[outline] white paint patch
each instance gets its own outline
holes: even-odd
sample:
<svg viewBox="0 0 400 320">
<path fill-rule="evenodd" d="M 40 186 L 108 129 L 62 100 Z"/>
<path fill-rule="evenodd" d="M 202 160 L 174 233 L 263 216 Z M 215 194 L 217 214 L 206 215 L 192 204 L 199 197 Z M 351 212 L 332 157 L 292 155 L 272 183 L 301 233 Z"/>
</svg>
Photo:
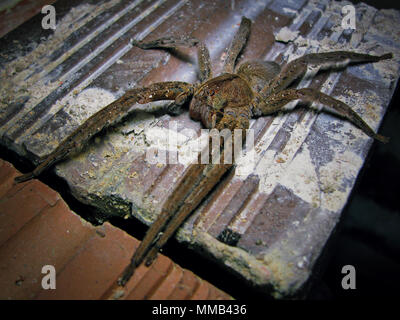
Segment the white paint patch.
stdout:
<svg viewBox="0 0 400 320">
<path fill-rule="evenodd" d="M 281 184 L 292 190 L 294 194 L 316 207 L 320 206 L 320 194 L 321 192 L 318 183 L 318 177 L 313 164 L 312 163 L 310 153 L 306 144 L 303 144 L 302 152 L 298 153 L 288 167 L 286 168 L 285 173 L 280 181 Z"/>
<path fill-rule="evenodd" d="M 298 30 L 294 31 L 288 28 L 289 27 L 285 27 L 281 29 L 280 30 L 275 36 L 275 40 L 281 42 L 286 43 L 294 41 L 298 36 L 299 35 L 299 31 Z"/>
<path fill-rule="evenodd" d="M 285 13 L 298 15 L 298 11 L 295 10 L 287 7 L 284 7 L 283 10 Z"/>
<path fill-rule="evenodd" d="M 313 64 L 309 64 L 308 66 L 307 64 L 307 70 L 304 76 L 305 79 L 310 79 L 314 77 L 317 74 L 321 67 Z"/>
<path fill-rule="evenodd" d="M 56 103 L 57 104 L 65 106 L 63 110 L 70 115 L 80 123 L 84 121 L 92 115 L 114 101 L 115 99 L 114 95 L 106 90 L 98 88 L 89 88 L 82 91 L 76 96 L 68 95 Z"/>
<path fill-rule="evenodd" d="M 341 152 L 335 149 L 334 160 L 319 168 L 319 179 L 315 168 L 311 160 L 311 156 L 306 144 L 302 144 L 302 152 L 296 154 L 295 158 L 286 166 L 283 175 L 279 178 L 279 183 L 292 190 L 293 193 L 313 206 L 332 211 L 337 212 L 343 209 L 362 163 L 362 158 L 353 152 L 348 150 Z"/>
<path fill-rule="evenodd" d="M 179 163 L 186 165 L 196 162 L 198 154 L 201 150 L 201 146 L 202 140 L 200 136 L 199 138 L 194 130 L 185 129 L 182 133 L 174 129 L 172 124 L 172 128 L 154 127 L 146 128 L 143 133 L 147 142 L 152 149 L 157 149 L 160 163 L 171 164 Z M 167 159 L 165 155 L 161 155 L 162 152 L 176 153 L 177 157 Z"/>
<path fill-rule="evenodd" d="M 333 211 L 337 212 L 341 211 L 346 203 L 360 168 L 363 162 L 362 158 L 353 152 L 347 150 L 342 153 L 336 153 L 334 160 L 321 167 L 319 171 L 320 177 L 321 190 L 323 191 L 321 199 L 321 207 Z M 348 181 L 348 183 L 345 187 L 343 183 Z"/>
<path fill-rule="evenodd" d="M 260 181 L 259 190 L 267 194 L 270 194 L 278 183 L 286 171 L 297 151 L 303 143 L 307 135 L 303 134 L 307 129 L 308 125 L 306 117 L 301 122 L 297 123 L 291 134 L 291 135 L 282 152 L 277 154 L 275 150 L 269 150 L 266 152 L 256 168 L 255 173 L 260 176 Z"/>
<path fill-rule="evenodd" d="M 70 115 L 74 122 L 71 125 L 81 124 L 92 115 L 115 100 L 114 96 L 106 90 L 94 88 L 90 88 L 81 92 L 77 95 L 70 94 L 58 101 L 53 105 L 59 108 L 63 108 L 66 113 Z M 38 149 L 34 151 L 41 157 L 45 156 L 51 152 L 60 144 L 59 137 L 64 135 L 60 133 L 66 129 L 64 127 L 65 123 L 59 123 L 60 127 L 53 130 L 51 134 L 45 133 L 38 131 L 30 137 L 31 139 L 43 142 L 43 146 L 37 146 Z"/>
<path fill-rule="evenodd" d="M 253 172 L 255 167 L 256 161 L 256 157 L 257 157 L 255 148 L 251 148 L 251 149 L 244 152 L 237 158 L 236 163 L 235 176 L 247 177 L 249 175 Z"/>
<path fill-rule="evenodd" d="M 294 100 L 286 104 L 282 109 L 286 111 L 290 111 L 294 109 L 297 105 L 297 104 L 299 101 L 299 99 L 295 99 L 297 100 Z"/>
</svg>

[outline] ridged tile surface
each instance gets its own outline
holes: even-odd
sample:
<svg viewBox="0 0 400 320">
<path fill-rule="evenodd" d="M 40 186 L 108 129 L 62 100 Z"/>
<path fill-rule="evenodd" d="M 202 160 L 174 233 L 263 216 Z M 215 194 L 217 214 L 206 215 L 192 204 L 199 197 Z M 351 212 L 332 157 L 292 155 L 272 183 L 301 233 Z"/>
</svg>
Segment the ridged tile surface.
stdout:
<svg viewBox="0 0 400 320">
<path fill-rule="evenodd" d="M 142 266 L 128 283 L 124 292 L 115 283 L 128 263 L 133 251 L 140 242 L 107 222 L 95 228 L 72 212 L 56 192 L 37 180 L 33 180 L 19 185 L 12 184 L 13 178 L 19 174 L 9 163 L 0 159 L 0 183 L 1 187 L 0 208 L 0 299 L 112 299 L 172 299 L 177 300 L 200 299 L 231 299 L 231 297 L 187 270 L 182 268 L 161 254 L 150 268 Z M 46 289 L 42 288 L 42 280 L 49 272 L 42 273 L 42 268 L 47 265 L 54 266 L 56 273 L 55 281 L 56 289 Z"/>
</svg>

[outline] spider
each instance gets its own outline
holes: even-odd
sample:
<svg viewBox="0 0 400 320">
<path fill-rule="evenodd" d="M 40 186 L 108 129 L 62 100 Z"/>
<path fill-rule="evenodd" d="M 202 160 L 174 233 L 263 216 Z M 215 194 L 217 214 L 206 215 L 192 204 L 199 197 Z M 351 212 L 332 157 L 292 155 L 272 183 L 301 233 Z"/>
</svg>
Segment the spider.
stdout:
<svg viewBox="0 0 400 320">
<path fill-rule="evenodd" d="M 393 58 L 391 53 L 379 56 L 343 51 L 307 54 L 282 66 L 270 61 L 248 61 L 236 66 L 236 60 L 246 43 L 250 33 L 251 21 L 243 16 L 239 28 L 232 41 L 221 74 L 213 78 L 208 48 L 200 41 L 189 37 L 166 37 L 147 42 L 132 40 L 132 44 L 143 49 L 190 47 L 197 47 L 200 83 L 195 85 L 178 81 L 155 83 L 143 88 L 135 88 L 126 92 L 122 97 L 102 109 L 87 120 L 68 137 L 31 172 L 16 178 L 16 182 L 23 182 L 39 175 L 53 164 L 81 150 L 91 137 L 106 127 L 117 122 L 130 111 L 132 105 L 136 103 L 143 104 L 160 100 L 174 100 L 167 109 L 172 114 L 188 103 L 190 118 L 201 122 L 208 129 L 248 130 L 250 118 L 276 113 L 281 110 L 290 110 L 294 105 L 288 103 L 297 100 L 306 103 L 319 103 L 328 110 L 346 119 L 358 127 L 367 135 L 382 142 L 387 142 L 388 138 L 375 133 L 363 119 L 346 104 L 321 92 L 310 88 L 294 89 L 288 86 L 311 71 L 314 75 L 319 70 L 333 68 L 343 68 L 349 64 L 373 62 Z M 135 269 L 144 261 L 148 267 L 157 255 L 159 250 L 176 230 L 232 165 L 224 164 L 193 164 L 189 166 L 164 204 L 158 217 L 149 229 L 118 282 L 123 287 L 131 277 Z"/>
</svg>

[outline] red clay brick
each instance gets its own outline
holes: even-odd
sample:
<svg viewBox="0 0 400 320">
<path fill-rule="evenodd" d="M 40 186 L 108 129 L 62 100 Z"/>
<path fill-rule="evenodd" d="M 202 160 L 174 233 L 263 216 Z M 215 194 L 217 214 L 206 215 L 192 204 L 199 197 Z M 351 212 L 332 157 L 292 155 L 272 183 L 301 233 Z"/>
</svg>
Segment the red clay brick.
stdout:
<svg viewBox="0 0 400 320">
<path fill-rule="evenodd" d="M 15 170 L 13 166 L 9 162 L 5 161 L 2 159 L 0 159 L 0 183 L 2 183 L 4 178 L 7 174 L 7 173 L 11 172 Z M 11 171 L 10 169 L 11 167 Z"/>
<path fill-rule="evenodd" d="M 32 184 L 30 187 L 44 200 L 51 206 L 55 205 L 57 201 L 61 199 L 60 195 L 55 191 L 50 188 L 38 180 L 32 180 Z"/>
<path fill-rule="evenodd" d="M 137 268 L 133 276 L 123 288 L 117 285 L 117 282 L 115 281 L 112 285 L 104 294 L 101 299 L 107 299 L 111 300 L 118 299 L 126 299 L 130 293 L 134 288 L 141 280 L 147 272 L 149 268 L 142 265 Z M 129 259 L 127 259 L 124 266 L 125 267 L 129 264 Z M 117 280 L 122 274 L 122 270 L 119 275 L 116 279 Z M 138 242 L 138 240 L 134 239 L 135 240 Z"/>
<path fill-rule="evenodd" d="M 173 268 L 173 264 L 170 259 L 169 259 L 164 256 L 160 255 L 158 257 L 148 269 L 146 273 L 140 280 L 132 290 L 126 298 L 127 299 L 131 300 L 146 299 L 153 294 L 160 284 L 164 278 L 169 275 Z"/>
<path fill-rule="evenodd" d="M 33 180 L 28 181 L 21 183 L 15 183 L 13 178 L 11 182 L 8 187 L 8 188 L 4 194 L 2 196 L 3 199 L 8 198 L 13 196 L 20 191 L 33 183 Z"/>
<path fill-rule="evenodd" d="M 19 174 L 10 164 L 0 159 L 0 200 L 0 299 L 27 299 L 31 298 L 44 299 L 176 299 L 205 299 L 209 295 L 215 298 L 231 298 L 217 289 L 211 290 L 211 285 L 197 277 L 190 271 L 183 269 L 161 254 L 150 267 L 140 266 L 124 288 L 117 286 L 117 280 L 130 260 L 132 254 L 139 244 L 138 240 L 134 239 L 125 232 L 106 223 L 102 226 L 94 227 L 82 220 L 70 210 L 57 193 L 37 180 L 33 180 L 20 184 L 14 184 L 14 177 Z M 42 267 L 47 264 L 55 266 L 57 274 L 56 283 L 56 290 L 45 290 L 41 288 Z"/>
<path fill-rule="evenodd" d="M 162 282 L 157 289 L 153 294 L 148 296 L 148 299 L 153 300 L 163 300 L 167 299 L 174 290 L 181 279 L 183 275 L 183 270 L 177 265 L 175 263 L 169 275 L 168 276 L 164 278 Z"/>
<path fill-rule="evenodd" d="M 4 198 L 0 200 L 0 245 L 6 241 L 21 229 L 24 225 L 45 208 L 48 206 L 48 203 L 34 191 L 31 184 L 26 185 L 13 196 Z"/>
<path fill-rule="evenodd" d="M 210 284 L 205 281 L 201 279 L 200 278 L 200 283 L 199 285 L 193 294 L 190 298 L 192 300 L 204 300 L 208 298 L 210 289 Z"/>
<path fill-rule="evenodd" d="M 15 175 L 17 174 L 16 171 L 11 164 L 2 160 L 0 163 L 0 184 L 2 184 L 6 181 L 8 180 L 11 175 Z"/>
<path fill-rule="evenodd" d="M 183 270 L 183 274 L 181 279 L 172 292 L 168 299 L 175 300 L 185 300 L 189 298 L 193 293 L 196 289 L 199 284 L 197 277 L 194 274 L 187 270 Z"/>
<path fill-rule="evenodd" d="M 14 187 L 18 190 L 23 188 L 26 184 L 27 183 L 17 185 L 14 183 L 14 179 L 18 174 L 19 176 L 19 172 L 15 170 L 13 166 L 7 162 L 3 161 L 2 165 L 0 167 L 0 199 L 4 197 L 9 191 L 11 189 Z"/>
<path fill-rule="evenodd" d="M 209 294 L 207 298 L 207 299 L 214 300 L 226 300 L 228 298 L 226 294 L 215 287 L 214 286 L 210 286 Z"/>
<path fill-rule="evenodd" d="M 34 297 L 41 288 L 41 280 L 43 276 L 41 272 L 43 265 L 53 265 L 57 272 L 61 270 L 70 258 L 75 254 L 77 249 L 94 233 L 94 229 L 87 224 L 82 222 L 78 216 L 72 213 L 61 200 L 53 207 L 48 207 L 40 214 L 36 216 L 18 232 L 18 236 L 11 238 L 0 247 L 0 288 L 2 288 L 0 295 L 0 299 L 29 299 Z"/>
<path fill-rule="evenodd" d="M 57 276 L 57 290 L 42 290 L 37 298 L 40 299 L 100 299 L 108 288 L 112 286 L 126 265 L 129 258 L 133 251 L 133 243 L 128 235 L 118 229 L 113 227 L 108 222 L 101 227 L 98 227 L 101 231 L 87 241 L 77 255 L 72 258 L 64 268 Z"/>
</svg>

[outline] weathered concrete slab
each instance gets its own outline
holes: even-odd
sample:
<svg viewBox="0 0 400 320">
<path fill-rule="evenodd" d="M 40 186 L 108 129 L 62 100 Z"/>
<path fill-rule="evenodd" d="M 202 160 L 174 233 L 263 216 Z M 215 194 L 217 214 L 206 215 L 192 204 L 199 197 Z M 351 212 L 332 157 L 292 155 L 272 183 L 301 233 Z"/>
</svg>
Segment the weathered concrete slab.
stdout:
<svg viewBox="0 0 400 320">
<path fill-rule="evenodd" d="M 97 4 L 82 2 L 60 21 L 54 35 L 28 55 L 3 66 L 1 73 L 1 90 L 0 125 L 1 143 L 36 162 L 55 148 L 75 128 L 92 114 L 120 96 L 129 88 L 158 81 L 173 80 L 196 81 L 195 50 L 183 49 L 180 55 L 154 50 L 144 51 L 130 46 L 129 39 L 154 39 L 164 35 L 190 34 L 201 39 L 209 46 L 216 74 L 221 68 L 224 54 L 244 14 L 253 20 L 252 34 L 240 60 L 253 59 L 275 60 L 280 63 L 310 52 L 349 50 L 378 54 L 393 52 L 395 59 L 363 66 L 351 67 L 344 71 L 318 75 L 314 80 L 302 80 L 297 86 L 317 88 L 351 105 L 374 129 L 378 129 L 399 77 L 400 35 L 391 27 L 400 23 L 400 13 L 393 10 L 377 10 L 364 4 L 356 5 L 357 27 L 354 31 L 341 29 L 342 6 L 351 3 L 328 1 L 234 1 L 234 6 L 229 2 L 165 0 L 137 1 L 102 1 Z M 252 120 L 256 144 L 254 155 L 255 166 L 249 170 L 249 161 L 241 159 L 236 167 L 187 221 L 177 234 L 177 239 L 195 249 L 204 248 L 209 255 L 251 283 L 263 287 L 276 297 L 292 295 L 308 280 L 315 263 L 338 220 L 373 141 L 352 125 L 331 115 L 297 108 L 293 112 Z M 146 161 L 146 152 L 149 148 L 165 150 L 168 135 L 173 133 L 179 145 L 178 153 L 183 154 L 200 134 L 201 125 L 189 118 L 187 112 L 177 117 L 157 116 L 139 112 L 131 115 L 118 125 L 95 138 L 82 154 L 56 165 L 56 173 L 67 181 L 78 200 L 97 206 L 107 215 L 132 216 L 150 224 L 155 219 L 178 177 L 188 168 L 184 164 L 168 165 Z"/>
</svg>

